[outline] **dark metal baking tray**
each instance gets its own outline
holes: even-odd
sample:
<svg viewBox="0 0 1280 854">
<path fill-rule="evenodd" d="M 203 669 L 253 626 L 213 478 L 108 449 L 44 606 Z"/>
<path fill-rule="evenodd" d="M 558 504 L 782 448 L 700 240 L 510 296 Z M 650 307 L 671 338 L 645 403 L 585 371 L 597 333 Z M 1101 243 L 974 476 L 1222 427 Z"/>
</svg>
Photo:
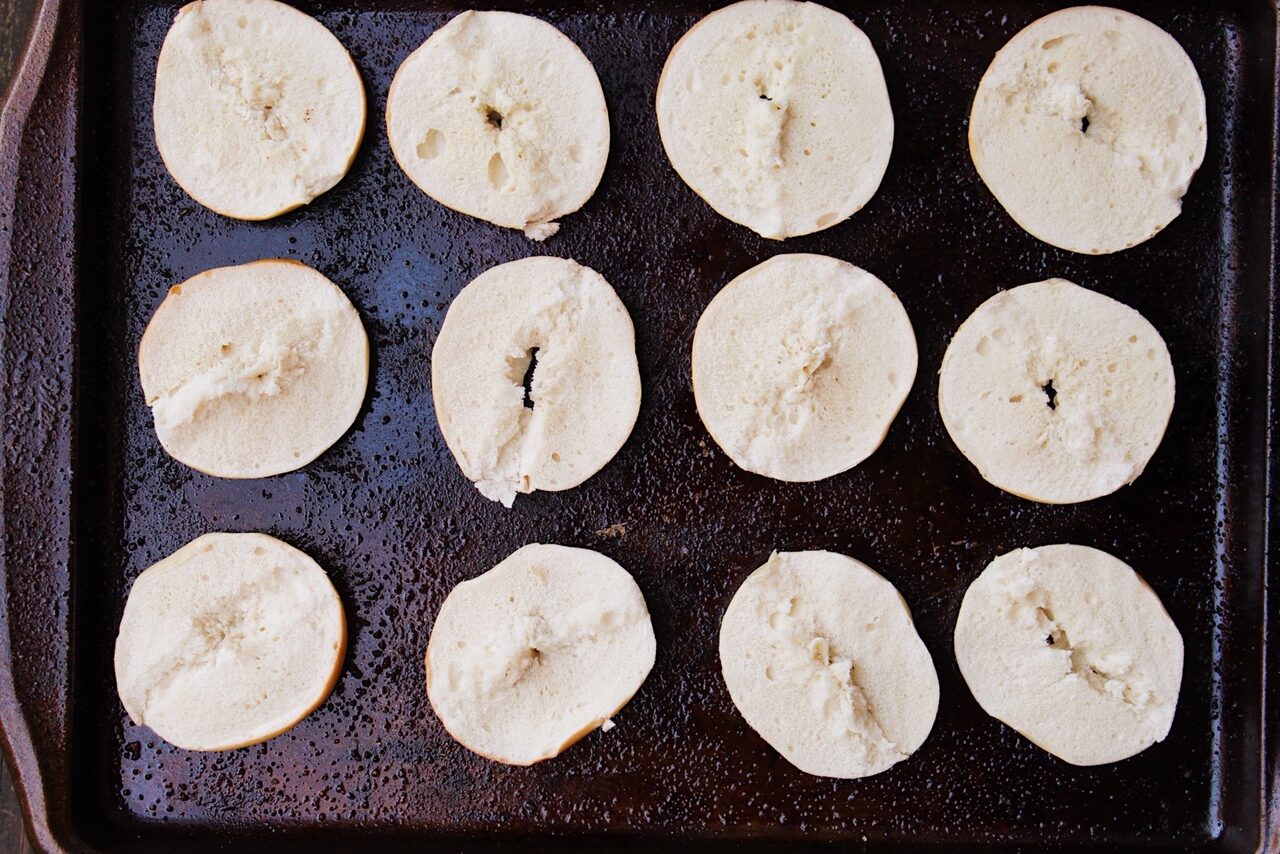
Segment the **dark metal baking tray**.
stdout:
<svg viewBox="0 0 1280 854">
<path fill-rule="evenodd" d="M 443 209 L 416 190 L 393 163 L 380 116 L 396 65 L 453 11 L 442 3 L 302 1 L 353 53 L 370 93 L 369 131 L 349 177 L 311 206 L 261 225 L 223 219 L 189 200 L 165 173 L 153 144 L 150 105 L 156 55 L 177 3 L 44 0 L 24 65 L 4 107 L 2 163 L 3 571 L 0 575 L 0 719 L 37 843 L 48 849 L 412 848 L 733 845 L 848 843 L 1072 849 L 1118 847 L 1241 851 L 1276 845 L 1276 604 L 1266 593 L 1275 360 L 1276 6 L 1262 1 L 1121 3 L 1168 29 L 1191 54 L 1205 84 L 1210 124 L 1208 155 L 1177 219 L 1153 240 L 1120 254 L 1087 258 L 1053 249 L 1022 233 L 981 185 L 965 150 L 967 108 L 981 73 L 1003 41 L 1054 4 L 1039 2 L 835 3 L 871 36 L 885 68 L 898 126 L 892 160 L 877 196 L 849 221 L 821 233 L 775 245 L 718 217 L 676 178 L 660 148 L 651 102 L 668 48 L 712 4 L 661 0 L 508 4 L 550 19 L 580 45 L 598 69 L 610 109 L 614 144 L 600 191 L 544 245 Z M 1169 433 L 1142 478 L 1113 496 L 1076 506 L 1037 506 L 987 486 L 947 439 L 935 405 L 936 367 L 957 324 L 997 289 L 1060 275 L 1136 306 L 1168 340 L 1179 390 Z M 134 353 L 142 328 L 169 285 L 208 267 L 277 256 L 307 261 L 340 283 L 364 316 L 373 344 L 372 392 L 351 434 L 304 471 L 257 481 L 219 481 L 183 467 L 160 451 L 136 382 Z M 635 432 L 614 461 L 577 490 L 521 497 L 511 511 L 483 499 L 456 469 L 435 424 L 428 386 L 430 350 L 451 297 L 489 265 L 539 252 L 578 258 L 609 278 L 634 316 L 645 398 Z M 329 570 L 350 613 L 351 651 L 333 696 L 295 729 L 260 746 L 215 756 L 180 752 L 126 719 L 114 692 L 110 653 L 126 590 L 143 567 L 209 530 L 265 530 L 307 550 Z M 781 250 L 826 252 L 874 271 L 901 295 L 920 340 L 920 376 L 884 446 L 856 470 L 813 485 L 777 483 L 736 470 L 702 430 L 689 389 L 689 346 L 699 312 L 729 278 Z M 963 590 L 992 557 L 1014 547 L 1064 541 L 1100 546 L 1134 565 L 1156 588 L 1186 638 L 1186 666 L 1177 716 L 1167 741 L 1116 765 L 1078 769 L 1052 758 L 980 711 L 955 667 L 950 634 Z M 426 704 L 420 660 L 435 611 L 448 590 L 532 540 L 596 547 L 635 575 L 651 606 L 660 651 L 651 677 L 608 734 L 594 733 L 558 759 L 520 770 L 488 763 L 451 742 Z M 715 639 L 722 610 L 740 581 L 774 549 L 838 549 L 877 567 L 903 591 L 940 672 L 942 701 L 933 735 L 911 759 L 872 779 L 842 782 L 805 776 L 780 759 L 736 715 L 718 673 Z"/>
</svg>

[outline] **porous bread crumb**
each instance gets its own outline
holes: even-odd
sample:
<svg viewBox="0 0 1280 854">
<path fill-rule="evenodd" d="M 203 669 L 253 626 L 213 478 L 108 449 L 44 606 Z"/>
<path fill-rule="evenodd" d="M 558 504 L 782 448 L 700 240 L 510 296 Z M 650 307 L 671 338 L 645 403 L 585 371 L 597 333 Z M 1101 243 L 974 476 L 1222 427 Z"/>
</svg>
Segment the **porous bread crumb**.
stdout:
<svg viewBox="0 0 1280 854">
<path fill-rule="evenodd" d="M 1096 765 L 1125 759 L 1164 739 L 1172 723 L 1180 687 L 1183 656 L 1182 638 L 1153 590 L 1128 566 L 1107 553 L 1084 546 L 1062 544 L 1015 550 L 994 559 L 965 592 L 955 630 L 955 653 L 964 680 L 983 709 L 1058 757 L 1076 765 Z"/>
<path fill-rule="evenodd" d="M 610 460 L 626 440 L 638 414 L 641 389 L 631 320 L 621 301 L 601 275 L 566 258 L 534 257 L 493 267 L 467 285 L 450 306 L 432 353 L 432 392 L 440 428 L 461 469 L 485 496 L 510 507 L 518 493 L 572 488 L 595 473 Z"/>
<path fill-rule="evenodd" d="M 226 216 L 250 220 L 268 219 L 307 203 L 334 186 L 347 172 L 363 137 L 367 103 L 360 75 L 345 48 L 322 24 L 302 12 L 274 0 L 196 0 L 179 11 L 163 43 L 157 65 L 152 119 L 159 153 L 173 178 L 194 200 Z"/>
<path fill-rule="evenodd" d="M 808 774 L 853 779 L 878 773 L 911 755 L 928 736 L 938 707 L 938 681 L 929 653 L 916 633 L 906 604 L 890 583 L 863 564 L 832 552 L 776 553 L 746 579 L 733 598 L 722 621 L 719 648 L 723 674 L 733 702 L 750 725 L 787 760 Z"/>
<path fill-rule="evenodd" d="M 325 699 L 336 679 L 345 648 L 345 621 L 341 602 L 323 570 L 305 554 L 267 535 L 212 533 L 200 537 L 144 571 L 132 585 L 125 607 L 114 655 L 117 689 L 132 721 L 150 727 L 158 736 L 184 749 L 207 751 L 227 750 L 263 741 L 294 725 Z"/>
<path fill-rule="evenodd" d="M 550 23 L 525 15 L 496 11 L 464 11 L 437 30 L 400 65 L 389 90 L 386 115 L 390 145 L 400 167 L 421 190 L 449 208 L 509 228 L 522 230 L 530 240 L 543 241 L 559 231 L 559 219 L 579 209 L 591 197 L 599 183 L 608 157 L 610 134 L 607 107 L 594 67 L 577 46 Z"/>
<path fill-rule="evenodd" d="M 945 352 L 939 376 L 938 405 L 947 433 L 988 482 L 1016 495 L 1045 503 L 1068 503 L 1088 500 L 1111 493 L 1140 476 L 1162 439 L 1175 399 L 1175 378 L 1168 350 L 1158 331 L 1133 308 L 1060 278 L 1011 288 L 986 300 L 959 328 Z"/>
<path fill-rule="evenodd" d="M 870 40 L 849 18 L 824 6 L 792 0 L 743 0 L 709 14 L 688 31 L 671 50 L 658 83 L 656 109 L 662 144 L 678 176 L 719 213 L 769 239 L 783 239 L 832 227 L 863 207 L 879 187 L 892 150 L 894 122 L 883 72 Z"/>
<path fill-rule="evenodd" d="M 612 729 L 611 717 L 633 696 L 653 666 L 656 642 L 644 598 L 628 573 L 611 559 L 591 550 L 533 543 L 522 548 L 484 574 L 455 586 L 443 604 L 432 631 L 426 654 L 427 687 L 430 703 L 449 733 L 468 749 L 502 763 L 528 765 L 557 755 L 593 729 Z"/>
<path fill-rule="evenodd" d="M 144 397 L 152 412 L 157 435 L 166 452 L 186 465 L 215 476 L 237 478 L 261 477 L 291 471 L 304 466 L 341 438 L 357 417 L 368 385 L 369 342 L 358 313 L 340 289 L 317 271 L 293 261 L 275 259 L 205 271 L 172 288 L 148 324 L 139 347 L 138 366 Z"/>
<path fill-rule="evenodd" d="M 913 384 L 917 366 L 917 351 L 911 323 L 895 294 L 875 276 L 838 259 L 812 254 L 778 255 L 736 277 L 717 294 L 700 318 L 693 338 L 692 379 L 698 413 L 717 444 L 743 469 L 782 480 L 811 481 L 835 475 L 864 461 L 881 443 Z"/>
<path fill-rule="evenodd" d="M 969 145 L 975 167 L 990 191 L 1018 224 L 1040 240 L 1074 252 L 1096 254 L 1120 251 L 1153 237 L 1180 213 L 1181 201 L 1204 157 L 1208 140 L 1204 92 L 1194 64 L 1173 37 L 1145 19 L 1117 9 L 1089 6 L 1060 10 L 1032 22 L 999 50 L 978 86 L 969 121 Z"/>
</svg>

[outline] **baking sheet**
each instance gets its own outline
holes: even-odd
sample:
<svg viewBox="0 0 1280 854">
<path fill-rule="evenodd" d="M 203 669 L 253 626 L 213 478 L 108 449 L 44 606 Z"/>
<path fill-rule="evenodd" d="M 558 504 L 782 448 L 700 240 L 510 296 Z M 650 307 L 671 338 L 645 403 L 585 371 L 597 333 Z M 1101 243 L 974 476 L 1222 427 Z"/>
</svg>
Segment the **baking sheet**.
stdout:
<svg viewBox="0 0 1280 854">
<path fill-rule="evenodd" d="M 1077 256 L 1041 244 L 1016 227 L 981 184 L 966 153 L 966 117 L 974 89 L 996 49 L 1051 4 L 833 3 L 868 33 L 884 66 L 897 125 L 892 161 L 876 198 L 848 221 L 821 233 L 774 244 L 720 218 L 677 178 L 662 152 L 651 105 L 659 71 L 672 43 L 714 4 L 687 2 L 507 3 L 558 25 L 595 63 L 610 110 L 614 143 L 597 195 L 544 244 L 446 210 L 420 193 L 393 163 L 382 122 L 386 89 L 400 61 L 455 11 L 446 4 L 303 2 L 350 49 L 371 98 L 367 136 L 348 178 L 310 206 L 265 224 L 228 221 L 190 201 L 165 173 L 152 141 L 150 101 L 156 55 L 177 4 L 136 0 L 67 11 L 84 72 L 73 179 L 50 191 L 74 197 L 75 263 L 68 305 L 10 286 L 4 354 L 11 386 L 24 334 L 12 324 L 63 320 L 77 355 L 69 417 L 41 426 L 66 442 L 67 478 L 16 500 L 67 513 L 65 586 L 49 609 L 25 588 L 24 543 L 6 516 L 6 604 L 16 708 L 0 706 L 11 747 L 37 708 L 55 715 L 32 740 L 52 801 L 60 844 L 98 847 L 322 844 L 531 843 L 816 842 L 1257 848 L 1264 818 L 1263 667 L 1269 327 L 1272 287 L 1275 7 L 1259 3 L 1121 3 L 1166 28 L 1187 48 L 1204 81 L 1210 124 L 1209 152 L 1177 219 L 1155 239 L 1115 256 Z M 1059 275 L 1138 308 L 1167 339 L 1179 394 L 1169 431 L 1143 477 L 1115 495 L 1077 506 L 1037 506 L 989 487 L 948 440 L 936 408 L 936 370 L 952 331 L 995 290 Z M 137 384 L 134 354 L 142 329 L 169 286 L 206 268 L 270 257 L 300 259 L 337 281 L 362 314 L 374 349 L 370 396 L 350 435 L 303 471 L 257 481 L 215 480 L 179 465 L 160 450 Z M 574 258 L 606 275 L 635 321 L 645 400 L 631 440 L 603 471 L 573 491 L 520 497 L 511 511 L 484 500 L 461 475 L 440 438 L 429 396 L 430 351 L 450 300 L 473 277 L 496 263 L 542 253 Z M 329 701 L 295 728 L 262 745 L 221 755 L 183 753 L 129 722 L 116 698 L 109 655 L 126 592 L 141 569 L 210 530 L 266 531 L 307 551 L 328 570 L 346 604 L 351 633 L 347 664 Z M 898 293 L 913 322 L 921 352 L 918 380 L 882 448 L 856 470 L 815 484 L 780 484 L 734 468 L 699 424 L 689 383 L 689 346 L 699 313 L 728 279 L 778 252 L 825 252 L 871 270 Z M 991 558 L 1015 547 L 1059 542 L 1095 545 L 1132 564 L 1157 590 L 1187 642 L 1182 697 L 1169 739 L 1128 761 L 1097 768 L 1071 768 L 980 711 L 954 665 L 950 635 L 963 591 Z M 648 599 L 659 644 L 656 668 L 609 733 L 594 732 L 560 758 L 524 769 L 489 764 L 449 740 L 427 704 L 420 661 L 435 612 L 448 591 L 531 540 L 596 548 L 628 567 Z M 738 584 L 775 549 L 834 549 L 869 563 L 903 592 L 940 673 L 941 703 L 933 734 L 910 760 L 866 781 L 833 781 L 800 774 L 753 734 L 733 708 L 717 669 L 718 620 Z M 25 674 L 43 669 L 65 678 L 32 700 Z M 13 507 L 17 446 L 7 441 L 5 499 Z"/>
</svg>

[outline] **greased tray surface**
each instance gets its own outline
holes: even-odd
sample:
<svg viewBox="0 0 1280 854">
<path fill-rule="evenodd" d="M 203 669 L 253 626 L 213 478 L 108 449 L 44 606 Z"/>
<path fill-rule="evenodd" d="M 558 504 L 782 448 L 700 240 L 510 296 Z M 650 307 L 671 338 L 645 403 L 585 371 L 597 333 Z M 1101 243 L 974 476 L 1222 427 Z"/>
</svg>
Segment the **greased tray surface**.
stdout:
<svg viewBox="0 0 1280 854">
<path fill-rule="evenodd" d="M 75 166 L 23 166 L 67 179 L 45 190 L 64 207 L 40 200 L 30 177 L 17 189 L 16 237 L 7 260 L 5 610 L 11 683 L 0 710 L 42 840 L 67 847 L 204 847 L 519 844 L 823 841 L 1253 849 L 1275 831 L 1262 827 L 1274 746 L 1264 750 L 1265 531 L 1274 196 L 1275 8 L 1264 3 L 1119 3 L 1170 30 L 1200 69 L 1209 110 L 1209 152 L 1176 220 L 1155 239 L 1117 255 L 1087 257 L 1056 250 L 1021 232 L 980 183 L 967 154 L 966 119 L 974 88 L 995 51 L 1022 26 L 1061 3 L 833 3 L 868 33 L 883 63 L 897 123 L 893 155 L 879 193 L 852 219 L 819 234 L 774 244 L 720 218 L 678 179 L 662 153 L 651 102 L 668 49 L 714 3 L 609 1 L 503 4 L 544 17 L 573 38 L 597 67 L 614 133 L 608 168 L 596 196 L 544 245 L 442 208 L 418 191 L 393 163 L 382 119 L 387 88 L 400 61 L 457 10 L 447 4 L 303 2 L 351 51 L 369 92 L 369 130 L 348 178 L 310 206 L 263 224 L 229 221 L 195 204 L 168 177 L 153 146 L 150 106 L 155 60 L 177 3 L 136 2 L 65 4 L 47 76 L 34 99 L 52 128 L 76 127 Z M 1167 435 L 1141 479 L 1113 496 L 1075 506 L 1038 506 L 987 486 L 945 435 L 936 406 L 936 372 L 950 334 L 996 290 L 1059 275 L 1133 305 L 1165 335 L 1178 377 L 1177 403 Z M 297 258 L 333 278 L 362 313 L 373 347 L 370 395 L 351 433 L 305 470 L 264 480 L 223 481 L 188 470 L 161 451 L 138 387 L 134 353 L 145 324 L 169 286 L 206 268 L 270 257 Z M 450 301 L 469 280 L 496 263 L 540 253 L 574 258 L 602 272 L 634 318 L 645 399 L 633 435 L 613 462 L 576 490 L 520 497 L 511 511 L 484 500 L 459 471 L 438 433 L 429 391 L 430 351 Z M 210 756 L 176 750 L 128 721 L 115 695 L 110 653 L 125 596 L 137 573 L 197 535 L 214 530 L 269 532 L 307 551 L 328 570 L 347 607 L 351 649 L 333 696 L 292 731 L 256 747 Z M 690 387 L 689 349 L 698 314 L 728 279 L 778 252 L 824 252 L 871 270 L 899 294 L 916 330 L 921 364 L 914 389 L 882 448 L 855 470 L 812 485 L 775 482 L 735 469 L 700 426 Z M 1186 663 L 1178 712 L 1168 740 L 1125 762 L 1085 770 L 1056 760 L 980 711 L 957 672 L 950 635 L 965 587 L 993 557 L 1015 547 L 1060 542 L 1091 544 L 1130 562 L 1157 590 L 1186 639 Z M 559 758 L 528 768 L 507 768 L 475 757 L 448 738 L 426 702 L 421 660 L 435 612 L 449 590 L 532 540 L 590 547 L 614 557 L 634 575 L 648 600 L 659 645 L 654 672 L 608 734 L 595 732 Z M 912 758 L 871 779 L 836 782 L 800 774 L 753 734 L 732 706 L 718 671 L 719 618 L 738 584 L 775 549 L 833 549 L 864 560 L 900 588 L 940 672 L 941 705 L 932 735 Z M 66 265 L 18 266 L 57 233 L 72 226 L 75 250 Z M 19 417 L 32 399 L 53 407 L 34 424 Z M 57 147 L 53 131 L 23 145 Z M 55 380 L 42 392 L 38 358 Z"/>
</svg>

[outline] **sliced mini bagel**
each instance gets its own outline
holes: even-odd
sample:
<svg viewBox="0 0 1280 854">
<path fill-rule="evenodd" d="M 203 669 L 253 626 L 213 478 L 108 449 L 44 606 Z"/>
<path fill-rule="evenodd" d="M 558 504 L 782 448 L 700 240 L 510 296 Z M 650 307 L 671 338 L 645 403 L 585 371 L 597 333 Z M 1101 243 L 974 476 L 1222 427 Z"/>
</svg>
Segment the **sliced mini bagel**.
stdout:
<svg viewBox="0 0 1280 854">
<path fill-rule="evenodd" d="M 1173 720 L 1181 683 L 1183 648 L 1181 635 L 1153 590 L 1125 563 L 1102 551 L 1084 546 L 1060 544 L 1012 551 L 993 560 L 966 591 L 955 629 L 955 653 L 962 675 L 981 707 L 1050 753 L 1074 765 L 1095 765 L 1123 760 L 1166 738 Z"/>
<path fill-rule="evenodd" d="M 432 393 L 439 425 L 447 444 L 464 473 L 486 497 L 510 507 L 517 493 L 573 488 L 597 472 L 618 452 L 633 428 L 639 409 L 641 389 L 631 318 L 608 282 L 597 272 L 565 258 L 533 257 L 494 266 L 467 285 L 451 304 L 432 352 Z"/>
<path fill-rule="evenodd" d="M 425 654 L 427 698 L 449 734 L 469 750 L 504 764 L 527 765 L 556 756 L 594 729 L 603 725 L 633 697 L 654 665 L 656 642 L 644 598 L 631 576 L 613 560 L 592 550 L 530 543 L 479 577 L 458 584 L 447 596 L 436 619 Z"/>
<path fill-rule="evenodd" d="M 989 483 L 1015 495 L 1045 503 L 1075 503 L 1106 495 L 1138 478 L 1163 438 L 1174 404 L 1175 380 L 1169 353 L 1161 335 L 1138 312 L 1113 299 L 1059 278 L 1002 291 L 985 302 L 960 326 L 943 357 L 937 397 L 943 422 L 955 444 Z"/>
<path fill-rule="evenodd" d="M 773 240 L 820 231 L 844 220 L 865 205 L 875 193 L 887 167 L 893 143 L 894 123 L 885 80 L 876 52 L 865 34 L 844 15 L 814 3 L 791 0 L 742 0 L 704 17 L 677 42 L 667 59 L 657 88 L 656 107 L 660 136 L 673 168 L 690 188 L 721 215 Z"/>
<path fill-rule="evenodd" d="M 335 684 L 345 654 L 346 630 L 342 603 L 325 573 L 307 554 L 264 534 L 211 533 L 200 537 L 142 572 L 133 584 L 126 603 L 115 648 L 115 670 L 119 695 L 130 718 L 181 749 L 218 752 L 258 743 L 289 729 L 322 703 Z"/>
<path fill-rule="evenodd" d="M 155 137 L 161 158 L 177 183 L 199 203 L 223 215 L 246 220 L 268 219 L 307 203 L 334 186 L 349 170 L 364 132 L 367 105 L 361 77 L 344 46 L 317 20 L 277 0 L 198 0 L 181 8 L 163 43 L 157 66 L 153 110 Z"/>
<path fill-rule="evenodd" d="M 151 320 L 141 340 L 138 358 L 141 383 L 161 444 L 170 455 L 193 468 L 215 476 L 233 478 L 263 477 L 302 468 L 338 440 L 354 422 L 365 396 L 369 359 L 367 336 L 357 312 L 339 288 L 311 267 L 287 260 L 265 260 L 243 265 L 212 269 L 172 287 Z"/>
<path fill-rule="evenodd" d="M 430 197 L 450 208 L 502 226 L 523 230 L 531 239 L 542 240 L 559 230 L 556 220 L 579 209 L 592 196 L 602 177 L 609 151 L 610 130 L 604 95 L 594 68 L 578 47 L 552 25 L 527 15 L 495 11 L 466 11 L 432 34 L 398 69 L 389 91 L 386 113 L 389 141 L 396 160 L 412 181 Z"/>
<path fill-rule="evenodd" d="M 698 414 L 717 443 L 740 468 L 780 480 L 813 482 L 856 466 L 880 445 L 914 382 L 918 352 L 909 318 L 895 294 L 874 275 L 843 261 L 818 254 L 779 255 L 741 274 L 720 291 L 699 319 L 693 342 L 692 378 Z"/>
<path fill-rule="evenodd" d="M 750 726 L 788 761 L 806 773 L 825 777 L 856 778 L 880 773 L 918 750 L 932 728 L 939 702 L 939 684 L 931 657 L 915 630 L 907 604 L 892 584 L 859 561 L 827 551 L 776 553 L 748 577 L 731 600 L 720 629 L 719 650 L 724 678 L 733 702 Z"/>
<path fill-rule="evenodd" d="M 1113 8 L 1086 6 L 1060 10 L 1034 21 L 1001 48 L 979 84 L 970 115 L 969 146 L 977 172 L 999 202 L 1023 229 L 1049 244 L 1079 253 L 1098 254 L 1123 250 L 1153 237 L 1181 212 L 1181 201 L 1205 155 L 1207 140 L 1205 99 L 1199 76 L 1189 57 L 1171 35 L 1141 17 Z"/>
</svg>

